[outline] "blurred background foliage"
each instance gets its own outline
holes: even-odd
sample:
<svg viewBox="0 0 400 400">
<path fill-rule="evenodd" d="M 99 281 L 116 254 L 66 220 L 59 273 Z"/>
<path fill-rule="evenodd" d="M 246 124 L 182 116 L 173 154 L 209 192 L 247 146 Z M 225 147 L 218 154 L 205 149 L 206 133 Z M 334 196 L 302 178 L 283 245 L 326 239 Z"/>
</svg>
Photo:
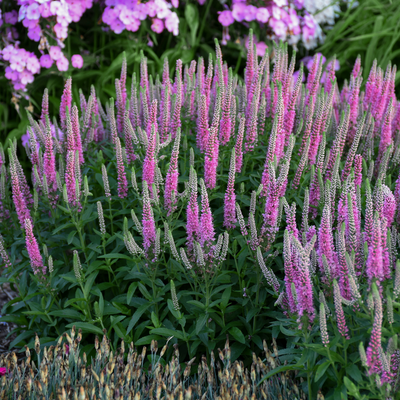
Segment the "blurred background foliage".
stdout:
<svg viewBox="0 0 400 400">
<path fill-rule="evenodd" d="M 359 6 L 342 12 L 333 28 L 327 32 L 324 44 L 316 50 L 322 53 L 328 58 L 336 54 L 336 58 L 340 61 L 341 68 L 336 74 L 340 83 L 349 76 L 357 56 L 361 55 L 363 70 L 363 81 L 366 82 L 374 59 L 378 59 L 378 64 L 385 70 L 389 62 L 399 66 L 400 58 L 400 2 L 396 0 L 360 0 Z M 396 87 L 400 80 L 400 72 L 396 74 Z"/>
</svg>

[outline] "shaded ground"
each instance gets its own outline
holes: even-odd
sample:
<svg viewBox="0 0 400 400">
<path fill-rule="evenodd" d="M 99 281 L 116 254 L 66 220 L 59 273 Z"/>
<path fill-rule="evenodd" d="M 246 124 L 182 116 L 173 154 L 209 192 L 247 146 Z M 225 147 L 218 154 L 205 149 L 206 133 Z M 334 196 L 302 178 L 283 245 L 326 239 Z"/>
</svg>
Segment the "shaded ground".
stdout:
<svg viewBox="0 0 400 400">
<path fill-rule="evenodd" d="M 10 351 L 9 346 L 11 342 L 15 339 L 16 335 L 14 334 L 8 337 L 7 337 L 13 328 L 12 324 L 8 323 L 0 322 L 0 354 L 9 353 Z M 0 285 L 0 314 L 3 307 L 6 303 L 16 297 L 17 293 L 13 292 L 8 283 Z M 16 350 L 18 349 L 13 349 Z"/>
</svg>

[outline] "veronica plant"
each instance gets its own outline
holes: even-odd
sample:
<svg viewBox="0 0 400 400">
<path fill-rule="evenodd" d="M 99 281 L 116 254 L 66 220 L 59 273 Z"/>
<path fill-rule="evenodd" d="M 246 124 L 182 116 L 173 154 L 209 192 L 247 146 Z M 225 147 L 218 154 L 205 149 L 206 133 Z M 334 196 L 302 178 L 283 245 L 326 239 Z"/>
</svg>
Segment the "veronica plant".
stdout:
<svg viewBox="0 0 400 400">
<path fill-rule="evenodd" d="M 41 119 L 30 118 L 28 154 L 32 164 L 32 178 L 26 179 L 18 159 L 15 141 L 9 144 L 7 159 L 1 151 L 2 258 L 6 268 L 1 282 L 9 281 L 20 296 L 4 307 L 2 320 L 18 324 L 13 345 L 31 344 L 35 332 L 41 332 L 43 342 L 53 343 L 61 332 L 75 325 L 84 335 L 108 333 L 114 351 L 119 339 L 139 345 L 179 340 L 183 357 L 192 358 L 222 347 L 228 334 L 232 341 L 231 360 L 241 356 L 251 364 L 252 353 L 263 350 L 262 338 L 272 334 L 285 349 L 279 351 L 281 368 L 301 370 L 307 395 L 315 399 L 321 389 L 330 399 L 353 390 L 351 385 L 357 380 L 361 397 L 369 390 L 389 396 L 396 391 L 398 357 L 395 334 L 400 321 L 393 311 L 399 291 L 399 273 L 396 269 L 399 183 L 398 177 L 400 108 L 394 94 L 395 67 L 384 72 L 374 63 L 364 93 L 361 89 L 361 60 L 356 61 L 349 84 L 339 91 L 333 62 L 326 68 L 326 78 L 322 85 L 323 60 L 317 54 L 303 86 L 303 69 L 293 81 L 295 58 L 289 60 L 286 46 L 275 47 L 276 59 L 271 73 L 268 52 L 260 60 L 251 41 L 244 80 L 238 79 L 224 62 L 217 42 L 215 59 L 192 61 L 188 66 L 177 60 L 173 80 L 166 60 L 162 77 L 148 76 L 145 56 L 141 60 L 139 77 L 134 73 L 129 94 L 126 87 L 127 64 L 124 60 L 120 78 L 115 81 L 115 98 L 102 105 L 94 88 L 87 99 L 82 93 L 77 104 L 68 79 L 61 99 L 60 120 L 48 116 L 48 92 L 44 93 Z M 359 351 L 360 342 L 366 349 L 366 355 Z"/>
</svg>

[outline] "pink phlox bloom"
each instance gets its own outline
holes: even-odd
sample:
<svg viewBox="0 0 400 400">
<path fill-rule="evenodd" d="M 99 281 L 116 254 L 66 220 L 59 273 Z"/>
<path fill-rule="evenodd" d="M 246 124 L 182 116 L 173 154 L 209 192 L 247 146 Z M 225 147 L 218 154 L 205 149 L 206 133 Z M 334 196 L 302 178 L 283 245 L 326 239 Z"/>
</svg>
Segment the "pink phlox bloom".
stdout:
<svg viewBox="0 0 400 400">
<path fill-rule="evenodd" d="M 152 18 L 154 18 L 157 14 L 158 8 L 156 4 L 152 1 L 149 1 L 149 2 L 145 4 L 147 4 L 147 8 L 148 16 Z"/>
<path fill-rule="evenodd" d="M 167 30 L 170 32 L 172 32 L 174 36 L 177 36 L 179 32 L 179 19 L 176 13 L 175 12 L 171 12 L 167 17 L 165 21 L 165 25 Z"/>
<path fill-rule="evenodd" d="M 240 2 L 233 5 L 232 10 L 232 15 L 235 20 L 239 22 L 243 21 L 245 18 L 246 9 L 247 7 L 245 3 Z"/>
<path fill-rule="evenodd" d="M 67 71 L 69 66 L 69 62 L 67 58 L 64 55 L 56 61 L 56 64 L 59 71 Z"/>
<path fill-rule="evenodd" d="M 50 68 L 52 66 L 53 62 L 52 58 L 47 54 L 40 56 L 40 65 L 44 68 Z"/>
<path fill-rule="evenodd" d="M 10 60 L 10 67 L 14 70 L 18 72 L 22 72 L 24 70 L 26 63 L 21 56 L 21 52 L 17 54 L 13 55 Z"/>
<path fill-rule="evenodd" d="M 83 59 L 81 55 L 77 54 L 76 54 L 71 57 L 71 63 L 74 68 L 78 68 L 78 69 L 82 68 L 83 64 Z"/>
<path fill-rule="evenodd" d="M 44 18 L 48 18 L 53 15 L 52 14 L 50 7 L 51 2 L 47 2 L 40 5 L 40 12 L 42 17 Z"/>
<path fill-rule="evenodd" d="M 35 55 L 31 55 L 28 59 L 26 63 L 26 69 L 31 72 L 31 73 L 36 74 L 40 72 L 40 65 L 39 61 Z"/>
<path fill-rule="evenodd" d="M 264 42 L 259 42 L 256 44 L 256 48 L 257 54 L 258 56 L 263 57 L 265 53 L 265 52 L 268 47 Z"/>
<path fill-rule="evenodd" d="M 56 34 L 57 38 L 62 39 L 66 39 L 68 35 L 68 27 L 62 25 L 58 23 L 54 26 L 54 30 Z"/>
<path fill-rule="evenodd" d="M 51 46 L 49 52 L 49 54 L 52 60 L 56 61 L 62 57 L 63 55 L 61 48 L 58 46 Z"/>
<path fill-rule="evenodd" d="M 283 9 L 280 8 L 274 5 L 273 7 L 272 5 L 272 17 L 277 20 L 279 20 L 283 17 L 282 16 Z"/>
<path fill-rule="evenodd" d="M 26 13 L 26 17 L 31 20 L 36 20 L 40 18 L 40 16 L 39 5 L 36 3 L 31 3 L 27 8 Z"/>
<path fill-rule="evenodd" d="M 229 10 L 225 10 L 221 12 L 219 12 L 218 21 L 225 27 L 226 27 L 234 23 L 234 19 L 231 11 Z"/>
<path fill-rule="evenodd" d="M 125 29 L 125 25 L 118 19 L 119 20 L 114 20 L 110 25 L 111 29 L 117 34 L 118 34 L 122 33 Z"/>
<path fill-rule="evenodd" d="M 20 80 L 23 85 L 26 85 L 33 82 L 34 80 L 33 74 L 30 72 L 26 70 L 24 70 L 24 71 L 20 73 L 19 78 L 20 76 Z"/>
<path fill-rule="evenodd" d="M 19 74 L 16 70 L 15 72 L 11 67 L 7 66 L 5 71 L 5 75 L 7 79 L 14 81 L 18 80 Z"/>
<path fill-rule="evenodd" d="M 10 44 L 11 45 L 7 45 L 1 52 L 2 58 L 7 61 L 9 61 L 12 56 L 13 55 L 18 53 L 18 51 L 14 46 Z"/>
<path fill-rule="evenodd" d="M 270 21 L 270 25 L 273 30 L 274 34 L 279 38 L 285 39 L 284 38 L 286 37 L 287 29 L 286 25 L 285 24 L 282 20 L 278 20 L 274 18 L 273 17 Z"/>
<path fill-rule="evenodd" d="M 157 18 L 154 18 L 152 22 L 151 29 L 156 33 L 160 34 L 164 29 L 164 25 L 163 21 Z"/>
<path fill-rule="evenodd" d="M 300 19 L 294 9 L 289 9 L 288 15 L 285 19 L 287 26 L 291 32 L 292 35 L 299 35 L 301 32 L 300 23 Z"/>
<path fill-rule="evenodd" d="M 72 21 L 72 19 L 70 15 L 69 14 L 65 15 L 64 14 L 62 15 L 58 15 L 57 18 L 57 22 L 64 27 L 67 27 Z"/>
<path fill-rule="evenodd" d="M 263 23 L 267 23 L 269 18 L 270 18 L 270 14 L 267 8 L 263 7 L 259 8 L 258 9 L 256 15 L 256 20 L 259 22 Z"/>
<path fill-rule="evenodd" d="M 179 4 L 179 0 L 171 0 L 171 2 L 174 8 L 178 8 Z"/>
<path fill-rule="evenodd" d="M 256 19 L 256 15 L 258 10 L 257 7 L 256 7 L 252 5 L 248 5 L 244 10 L 244 17 L 245 21 L 250 22 Z"/>
</svg>

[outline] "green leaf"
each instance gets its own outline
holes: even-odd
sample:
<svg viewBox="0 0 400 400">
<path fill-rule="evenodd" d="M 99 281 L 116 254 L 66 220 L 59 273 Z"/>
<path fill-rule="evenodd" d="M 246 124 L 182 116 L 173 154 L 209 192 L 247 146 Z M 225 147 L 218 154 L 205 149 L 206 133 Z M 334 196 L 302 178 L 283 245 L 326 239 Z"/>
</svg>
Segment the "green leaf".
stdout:
<svg viewBox="0 0 400 400">
<path fill-rule="evenodd" d="M 99 317 L 101 318 L 103 317 L 104 309 L 104 299 L 102 294 L 100 291 L 99 302 Z"/>
<path fill-rule="evenodd" d="M 294 331 L 293 331 L 286 329 L 281 323 L 280 328 L 281 332 L 286 336 L 296 336 L 296 332 Z"/>
<path fill-rule="evenodd" d="M 72 241 L 77 232 L 78 231 L 74 230 L 70 232 L 67 238 L 67 243 L 70 244 L 71 244 Z"/>
<path fill-rule="evenodd" d="M 49 315 L 59 317 L 67 318 L 77 320 L 82 320 L 83 316 L 84 315 L 75 310 L 66 308 L 68 309 L 58 310 L 52 311 L 48 313 Z"/>
<path fill-rule="evenodd" d="M 295 364 L 293 365 L 281 366 L 274 369 L 264 376 L 263 377 L 259 382 L 257 385 L 258 387 L 263 382 L 273 376 L 281 372 L 287 371 L 290 370 L 298 370 L 303 368 L 303 365 Z"/>
<path fill-rule="evenodd" d="M 150 344 L 152 340 L 157 340 L 159 339 L 159 335 L 148 335 L 146 336 L 141 338 L 137 341 L 135 343 L 136 346 L 146 345 Z"/>
<path fill-rule="evenodd" d="M 231 297 L 231 286 L 227 287 L 229 288 L 226 288 L 222 295 L 222 299 L 221 306 L 224 310 L 228 305 L 229 301 Z"/>
<path fill-rule="evenodd" d="M 166 328 L 157 328 L 151 330 L 151 334 L 157 334 L 162 336 L 169 337 L 173 336 L 177 338 L 177 339 L 184 340 L 184 336 L 181 331 L 178 331 Z"/>
<path fill-rule="evenodd" d="M 188 304 L 191 304 L 203 310 L 205 309 L 205 305 L 202 303 L 198 301 L 194 300 L 187 301 Z"/>
<path fill-rule="evenodd" d="M 90 291 L 92 288 L 94 282 L 99 272 L 100 271 L 95 271 L 88 277 L 86 283 L 85 282 L 84 293 L 85 297 L 88 298 Z"/>
<path fill-rule="evenodd" d="M 361 398 L 360 394 L 356 386 L 348 377 L 344 376 L 344 383 L 347 389 L 350 394 L 358 399 Z"/>
<path fill-rule="evenodd" d="M 133 315 L 127 329 L 127 335 L 131 331 L 140 318 L 144 313 L 151 305 L 151 303 L 146 303 L 148 304 L 144 304 L 137 309 Z"/>
<path fill-rule="evenodd" d="M 66 228 L 73 227 L 74 225 L 74 224 L 69 222 L 57 227 L 53 232 L 52 234 L 54 235 L 60 231 Z M 65 212 L 69 214 L 69 210 L 62 206 L 58 205 L 59 208 Z"/>
<path fill-rule="evenodd" d="M 127 317 L 122 315 L 115 317 L 114 316 L 110 316 L 110 319 L 111 323 L 109 329 L 113 328 L 115 324 L 116 325 L 117 324 L 126 318 Z"/>
<path fill-rule="evenodd" d="M 93 323 L 81 322 L 75 322 L 67 325 L 66 328 L 71 328 L 75 325 L 76 328 L 78 329 L 82 329 L 83 332 L 88 332 L 100 335 L 103 335 L 103 330 L 98 327 L 92 324 Z"/>
<path fill-rule="evenodd" d="M 196 36 L 199 24 L 199 19 L 198 10 L 196 6 L 190 3 L 186 5 L 185 12 L 185 17 L 191 32 L 191 44 L 193 47 L 196 41 Z"/>
<path fill-rule="evenodd" d="M 28 338 L 32 337 L 34 332 L 32 331 L 27 331 L 25 332 L 24 332 L 19 335 L 9 344 L 9 348 L 11 349 L 16 345 L 18 344 L 25 339 Z"/>
<path fill-rule="evenodd" d="M 317 369 L 314 381 L 317 382 L 325 373 L 328 367 L 330 366 L 331 362 L 332 361 L 327 361 L 319 365 Z"/>
<path fill-rule="evenodd" d="M 243 334 L 240 329 L 236 327 L 232 327 L 229 331 L 229 332 L 233 337 L 233 338 L 241 343 L 245 344 L 245 338 Z"/>
<path fill-rule="evenodd" d="M 114 329 L 118 337 L 122 339 L 126 342 L 128 342 L 130 341 L 128 336 L 126 335 L 126 331 L 122 324 L 119 322 L 113 326 Z"/>
<path fill-rule="evenodd" d="M 206 323 L 207 319 L 207 314 L 203 314 L 197 319 L 196 326 L 196 332 L 197 336 L 199 334 Z"/>
<path fill-rule="evenodd" d="M 129 305 L 134 294 L 137 288 L 138 284 L 138 282 L 132 282 L 128 289 L 127 296 L 127 304 Z"/>
<path fill-rule="evenodd" d="M 346 373 L 357 382 L 361 382 L 362 380 L 362 376 L 361 372 L 357 366 L 356 364 L 351 364 L 350 366 L 346 368 Z"/>
<path fill-rule="evenodd" d="M 121 259 L 132 260 L 132 257 L 128 256 L 124 254 L 114 253 L 110 253 L 108 254 L 102 255 L 97 258 L 115 259 Z"/>
<path fill-rule="evenodd" d="M 154 326 L 156 328 L 160 327 L 160 325 L 161 325 L 159 320 L 157 316 L 154 312 L 153 310 L 151 314 L 151 319 Z"/>
</svg>

